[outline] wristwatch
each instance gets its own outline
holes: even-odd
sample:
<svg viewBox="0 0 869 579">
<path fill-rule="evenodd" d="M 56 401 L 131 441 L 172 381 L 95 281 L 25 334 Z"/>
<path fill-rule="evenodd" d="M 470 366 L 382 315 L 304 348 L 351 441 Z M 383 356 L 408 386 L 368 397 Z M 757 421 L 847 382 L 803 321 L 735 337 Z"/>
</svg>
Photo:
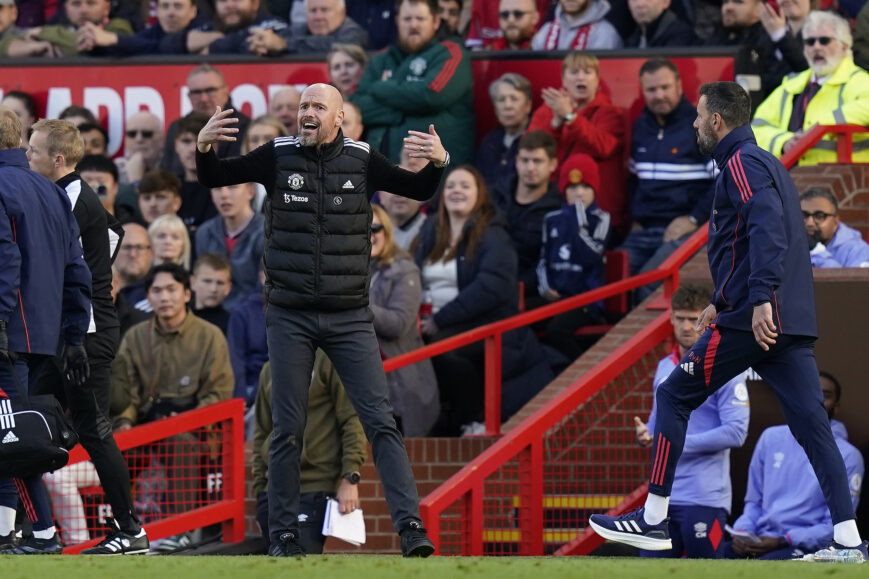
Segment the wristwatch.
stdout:
<svg viewBox="0 0 869 579">
<path fill-rule="evenodd" d="M 573 122 L 577 116 L 576 110 L 572 110 L 572 111 L 563 117 L 565 122 L 569 124 Z"/>
<path fill-rule="evenodd" d="M 361 474 L 357 471 L 352 471 L 342 475 L 342 478 L 355 485 L 359 483 L 361 479 Z"/>
<path fill-rule="evenodd" d="M 433 165 L 437 168 L 443 168 L 449 165 L 450 163 L 450 155 L 448 151 L 446 151 L 445 154 L 445 159 L 443 163 L 435 162 L 433 162 Z"/>
</svg>

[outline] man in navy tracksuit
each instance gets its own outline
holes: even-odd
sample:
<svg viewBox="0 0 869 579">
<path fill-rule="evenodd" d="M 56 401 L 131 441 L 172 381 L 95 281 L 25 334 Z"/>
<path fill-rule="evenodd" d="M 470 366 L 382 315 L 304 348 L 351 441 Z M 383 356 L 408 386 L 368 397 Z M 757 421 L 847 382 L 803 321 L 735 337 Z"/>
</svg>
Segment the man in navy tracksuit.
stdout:
<svg viewBox="0 0 869 579">
<path fill-rule="evenodd" d="M 89 373 L 84 341 L 90 317 L 91 275 L 83 259 L 78 227 L 65 191 L 47 179 L 30 170 L 24 149 L 20 148 L 21 127 L 16 114 L 5 107 L 0 107 L 0 273 L 0 398 L 18 398 L 18 386 L 30 388 L 31 377 L 37 376 L 45 364 L 51 363 L 63 335 L 63 377 L 71 383 L 83 384 Z M 34 523 L 34 539 L 54 546 L 39 552 L 60 552 L 60 545 L 54 540 L 55 534 L 49 502 L 40 481 L 41 477 L 37 475 L 21 479 L 0 478 L 0 553 L 27 553 L 15 545 L 13 529 L 19 494 L 27 515 Z M 18 359 L 13 363 L 17 380 L 13 380 L 10 352 Z M 5 438 L 12 429 L 1 428 L 0 438 Z"/>
<path fill-rule="evenodd" d="M 705 331 L 656 393 L 658 414 L 653 446 L 649 493 L 644 507 L 621 517 L 591 516 L 590 522 L 595 531 L 606 538 L 651 550 L 671 549 L 666 517 L 676 465 L 683 450 L 689 413 L 734 376 L 751 366 L 775 391 L 792 432 L 805 451 L 821 485 L 834 525 L 834 547 L 858 549 L 865 560 L 867 553 L 857 530 L 844 462 L 837 448 L 823 404 L 813 348 L 817 336 L 811 268 L 796 188 L 779 160 L 758 147 L 749 126 L 751 105 L 747 93 L 735 83 L 719 82 L 703 85 L 695 125 L 701 150 L 712 154 L 721 172 L 716 178 L 708 246 L 709 262 L 715 286 L 713 301 L 702 314 L 697 326 Z"/>
</svg>

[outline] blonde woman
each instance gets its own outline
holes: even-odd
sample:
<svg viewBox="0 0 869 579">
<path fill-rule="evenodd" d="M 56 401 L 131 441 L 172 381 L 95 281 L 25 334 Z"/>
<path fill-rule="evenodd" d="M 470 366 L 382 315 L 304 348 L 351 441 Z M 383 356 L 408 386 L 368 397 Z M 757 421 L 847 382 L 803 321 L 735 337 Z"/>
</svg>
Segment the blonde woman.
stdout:
<svg viewBox="0 0 869 579">
<path fill-rule="evenodd" d="M 154 220 L 148 228 L 148 232 L 153 250 L 154 256 L 152 265 L 157 265 L 168 262 L 179 264 L 189 271 L 191 256 L 191 244 L 188 231 L 181 218 L 173 214 L 165 214 Z"/>
<path fill-rule="evenodd" d="M 369 297 L 369 306 L 374 315 L 374 328 L 384 357 L 393 357 L 423 346 L 417 327 L 417 319 L 421 298 L 421 286 L 419 269 L 408 254 L 395 243 L 392 224 L 384 209 L 378 205 L 372 205 L 373 217 L 371 232 L 371 277 Z M 418 363 L 387 373 L 390 400 L 403 434 L 408 437 L 422 437 L 428 434 L 440 412 L 439 393 L 433 368 L 430 360 L 424 360 Z"/>
</svg>

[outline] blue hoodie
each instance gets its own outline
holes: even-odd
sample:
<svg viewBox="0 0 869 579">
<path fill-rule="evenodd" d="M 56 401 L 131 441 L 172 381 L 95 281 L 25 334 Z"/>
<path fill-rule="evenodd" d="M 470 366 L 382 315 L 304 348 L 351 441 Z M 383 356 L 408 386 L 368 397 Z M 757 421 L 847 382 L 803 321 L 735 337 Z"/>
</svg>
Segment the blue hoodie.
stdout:
<svg viewBox="0 0 869 579">
<path fill-rule="evenodd" d="M 808 551 L 815 551 L 830 544 L 833 538 L 833 526 L 830 514 L 816 476 L 803 449 L 785 424 L 768 428 L 761 434 L 751 459 L 744 511 L 734 524 L 736 530 L 752 532 L 759 536 L 785 537 L 792 546 Z M 831 425 L 836 443 L 844 459 L 854 508 L 858 505 L 864 470 L 864 461 L 859 451 L 847 441 L 847 433 L 842 423 L 832 420 Z"/>
<path fill-rule="evenodd" d="M 836 231 L 829 244 L 825 247 L 819 244 L 811 253 L 811 262 L 813 267 L 822 268 L 857 267 L 869 267 L 869 245 L 863 239 L 860 232 L 840 222 Z"/>
<path fill-rule="evenodd" d="M 730 448 L 741 447 L 746 439 L 750 413 L 746 380 L 747 372 L 735 377 L 712 395 L 689 416 L 683 453 L 677 463 L 670 504 L 676 505 L 724 508 L 729 514 L 732 504 L 732 492 L 730 472 Z M 679 350 L 675 350 L 659 362 L 653 384 L 656 393 L 658 387 L 680 363 Z M 657 406 L 653 403 L 648 425 L 650 432 L 654 432 Z"/>
<path fill-rule="evenodd" d="M 778 159 L 758 146 L 749 126 L 742 126 L 733 130 L 718 143 L 712 154 L 720 170 L 715 180 L 713 206 L 709 222 L 708 258 L 715 287 L 713 301 L 718 313 L 715 322 L 722 327 L 750 331 L 754 306 L 768 302 L 772 305 L 774 323 L 781 334 L 817 337 L 817 328 L 809 248 L 795 185 Z"/>
</svg>

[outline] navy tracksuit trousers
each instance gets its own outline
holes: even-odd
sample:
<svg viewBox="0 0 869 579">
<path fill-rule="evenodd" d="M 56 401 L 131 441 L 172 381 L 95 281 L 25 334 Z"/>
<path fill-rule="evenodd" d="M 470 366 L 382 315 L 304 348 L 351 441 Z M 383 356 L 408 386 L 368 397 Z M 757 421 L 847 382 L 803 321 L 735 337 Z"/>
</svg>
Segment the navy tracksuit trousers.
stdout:
<svg viewBox="0 0 869 579">
<path fill-rule="evenodd" d="M 792 433 L 804 449 L 820 483 L 834 524 L 855 518 L 851 501 L 845 466 L 832 434 L 827 413 L 824 407 L 813 347 L 815 338 L 780 334 L 768 351 L 764 352 L 756 342 L 752 332 L 714 326 L 706 330 L 666 380 L 658 388 L 656 398 L 658 416 L 653 448 L 649 492 L 661 496 L 670 496 L 676 466 L 683 449 L 688 419 L 692 410 L 704 402 L 706 398 L 739 373 L 751 366 L 775 392 Z"/>
</svg>

